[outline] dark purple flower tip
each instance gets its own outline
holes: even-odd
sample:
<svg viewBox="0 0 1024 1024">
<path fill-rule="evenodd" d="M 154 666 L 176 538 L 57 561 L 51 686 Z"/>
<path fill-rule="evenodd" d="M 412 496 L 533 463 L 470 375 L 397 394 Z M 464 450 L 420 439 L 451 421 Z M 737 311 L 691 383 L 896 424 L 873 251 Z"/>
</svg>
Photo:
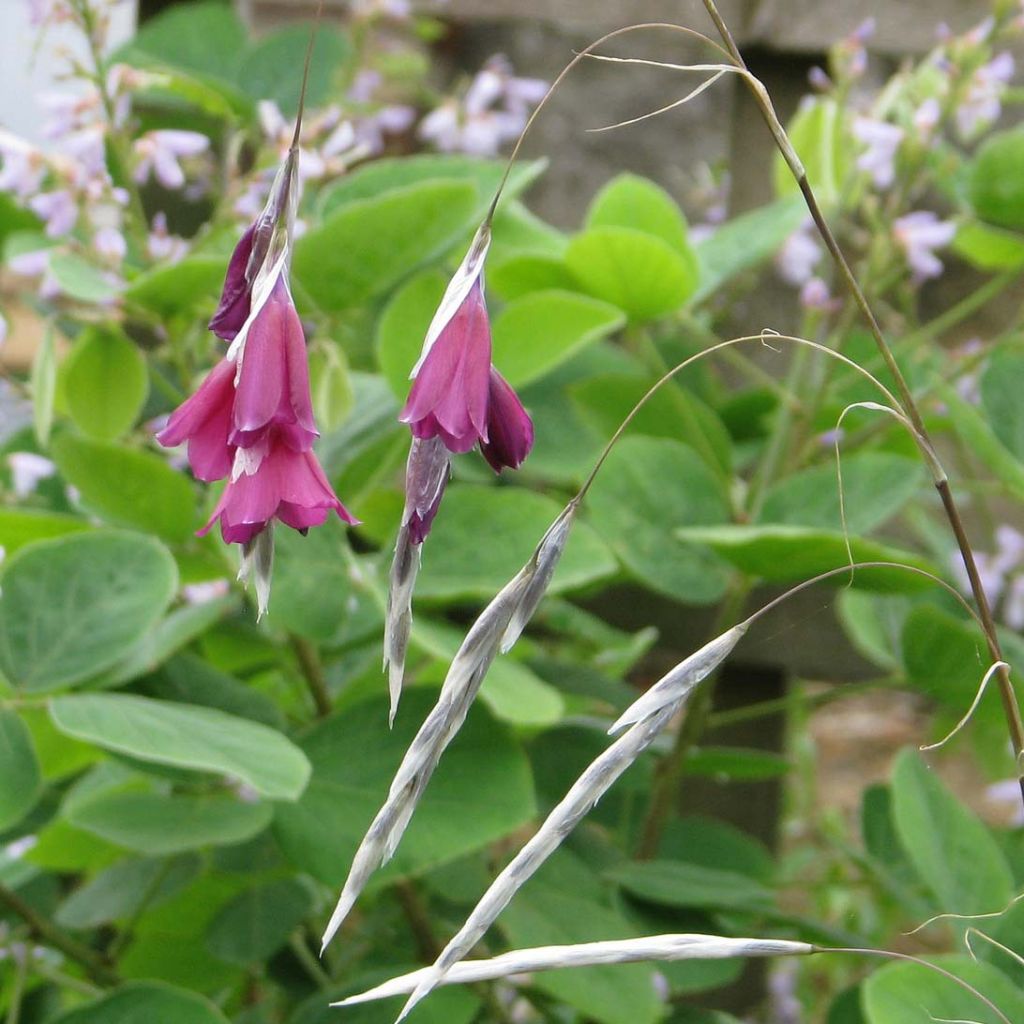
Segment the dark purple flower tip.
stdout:
<svg viewBox="0 0 1024 1024">
<path fill-rule="evenodd" d="M 299 531 L 323 524 L 333 510 L 348 525 L 359 525 L 359 521 L 351 515 L 335 494 L 313 451 L 298 452 L 273 438 L 266 454 L 251 473 L 244 471 L 228 483 L 210 519 L 198 533 L 202 536 L 219 520 L 223 539 L 229 543 L 248 543 L 274 518 Z"/>
<path fill-rule="evenodd" d="M 421 364 L 399 419 L 409 424 L 415 437 L 423 440 L 439 436 L 450 451 L 460 453 L 468 451 L 479 441 L 487 439 L 488 423 L 487 414 L 491 349 L 490 327 L 481 283 L 478 278 L 454 314 L 438 335 Z"/>
<path fill-rule="evenodd" d="M 488 416 L 488 437 L 480 443 L 481 452 L 494 470 L 499 473 L 506 467 L 517 469 L 529 454 L 534 442 L 534 425 L 515 392 L 497 370 L 492 367 L 490 373 Z"/>
<path fill-rule="evenodd" d="M 271 432 L 297 451 L 308 451 L 318 436 L 312 408 L 305 336 L 283 275 L 278 277 L 269 297 L 249 324 L 239 358 L 241 363 L 232 417 L 231 444 L 249 449 L 267 439 Z"/>
<path fill-rule="evenodd" d="M 234 393 L 235 365 L 224 358 L 212 370 L 194 394 L 172 413 L 165 428 L 156 435 L 157 442 L 166 447 L 175 447 L 187 441 L 189 462 L 195 476 L 201 480 L 213 482 L 230 474 L 235 450 L 228 444 Z"/>
<path fill-rule="evenodd" d="M 251 297 L 251 283 L 247 273 L 260 218 L 246 229 L 236 246 L 229 262 L 219 304 L 208 325 L 209 329 L 223 340 L 230 341 L 234 339 L 249 316 Z"/>
</svg>

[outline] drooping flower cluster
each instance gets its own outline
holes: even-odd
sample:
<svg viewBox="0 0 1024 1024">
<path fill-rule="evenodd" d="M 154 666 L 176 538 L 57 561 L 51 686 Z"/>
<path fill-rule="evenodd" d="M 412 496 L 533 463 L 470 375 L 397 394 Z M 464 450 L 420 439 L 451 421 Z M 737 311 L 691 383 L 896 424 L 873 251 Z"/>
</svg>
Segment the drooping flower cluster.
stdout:
<svg viewBox="0 0 1024 1024">
<path fill-rule="evenodd" d="M 261 615 L 268 601 L 274 518 L 301 532 L 324 523 L 332 512 L 351 525 L 357 523 L 334 493 L 311 447 L 318 435 L 313 416 L 304 333 L 288 287 L 288 262 L 297 178 L 297 151 L 292 151 L 282 168 L 266 208 L 241 238 L 229 262 L 221 300 L 209 327 L 231 346 L 195 393 L 173 413 L 157 440 L 169 447 L 187 443 L 189 462 L 196 477 L 208 481 L 230 478 L 202 534 L 219 522 L 224 541 L 243 545 L 243 574 L 254 574 Z"/>
<path fill-rule="evenodd" d="M 495 472 L 520 466 L 533 446 L 533 424 L 512 387 L 492 364 L 491 332 L 484 295 L 483 268 L 490 242 L 490 226 L 486 222 L 478 231 L 464 259 L 452 279 L 429 326 L 419 360 L 412 370 L 413 383 L 399 419 L 410 426 L 413 437 L 406 473 L 406 499 L 391 574 L 385 632 L 385 664 L 389 671 L 393 718 L 401 689 L 405 655 L 411 622 L 411 601 L 422 545 L 436 516 L 448 477 L 451 454 L 466 453 L 476 444 Z"/>
</svg>

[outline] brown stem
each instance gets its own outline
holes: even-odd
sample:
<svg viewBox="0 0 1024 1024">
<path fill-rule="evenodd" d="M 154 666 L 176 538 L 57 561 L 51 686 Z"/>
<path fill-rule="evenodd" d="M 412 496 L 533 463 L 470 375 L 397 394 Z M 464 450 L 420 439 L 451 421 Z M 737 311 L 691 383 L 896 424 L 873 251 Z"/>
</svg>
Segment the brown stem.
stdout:
<svg viewBox="0 0 1024 1024">
<path fill-rule="evenodd" d="M 55 924 L 45 917 L 15 892 L 0 884 L 0 902 L 5 904 L 24 921 L 35 936 L 50 945 L 81 965 L 91 979 L 103 987 L 115 986 L 119 981 L 118 975 L 97 952 L 67 935 Z"/>
<path fill-rule="evenodd" d="M 310 692 L 318 717 L 326 717 L 332 712 L 332 705 L 322 665 L 316 649 L 307 639 L 296 634 L 289 634 L 288 640 L 297 660 L 302 675 Z"/>
<path fill-rule="evenodd" d="M 409 925 L 417 948 L 417 954 L 422 963 L 433 964 L 441 952 L 443 947 L 436 937 L 426 909 L 414 885 L 406 879 L 395 884 L 396 895 Z"/>
<path fill-rule="evenodd" d="M 805 174 L 799 172 L 790 162 L 805 202 L 818 231 L 873 337 L 879 352 L 895 383 L 904 412 L 925 445 L 931 449 L 931 442 L 915 399 L 885 338 L 864 293 L 825 218 Z M 963 560 L 982 622 L 987 646 L 993 661 L 1004 661 L 989 603 L 977 567 L 973 551 L 948 481 L 944 478 L 935 483 Z M 1016 761 L 1016 768 L 1023 801 L 1024 797 L 1024 779 L 1022 757 L 1024 750 L 1024 724 L 1008 669 L 1000 667 L 997 679 Z M 747 71 L 745 62 L 728 27 L 718 11 L 714 0 L 704 0 L 704 5 L 737 66 Z M 770 106 L 751 78 L 746 78 L 770 131 L 785 156 L 789 143 Z"/>
</svg>

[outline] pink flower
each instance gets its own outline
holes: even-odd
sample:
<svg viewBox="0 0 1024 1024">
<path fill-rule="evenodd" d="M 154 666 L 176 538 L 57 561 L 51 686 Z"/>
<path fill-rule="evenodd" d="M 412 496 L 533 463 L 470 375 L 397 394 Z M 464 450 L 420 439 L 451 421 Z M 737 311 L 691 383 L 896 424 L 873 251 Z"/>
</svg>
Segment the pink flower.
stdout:
<svg viewBox="0 0 1024 1024">
<path fill-rule="evenodd" d="M 225 357 L 214 367 L 196 392 L 172 413 L 165 428 L 156 435 L 158 442 L 165 447 L 175 447 L 187 441 L 189 462 L 196 478 L 209 482 L 222 479 L 231 472 L 235 451 L 229 444 L 234 393 L 235 365 Z"/>
<path fill-rule="evenodd" d="M 312 451 L 298 452 L 272 437 L 266 454 L 251 473 L 245 465 L 236 469 L 210 519 L 199 532 L 202 536 L 219 520 L 224 542 L 248 544 L 275 518 L 301 532 L 324 523 L 333 510 L 348 525 L 359 525 L 336 496 Z"/>
<path fill-rule="evenodd" d="M 259 219 L 246 229 L 236 246 L 229 262 L 219 304 L 208 325 L 209 329 L 222 339 L 228 341 L 233 340 L 248 318 L 251 298 L 251 286 L 248 269 L 252 255 L 255 234 L 260 223 Z"/>
<path fill-rule="evenodd" d="M 243 448 L 252 448 L 266 440 L 271 431 L 296 451 L 308 451 L 319 434 L 313 416 L 304 332 L 282 272 L 278 277 L 264 303 L 250 318 L 236 342 L 241 341 L 230 440 L 231 444 Z"/>
<path fill-rule="evenodd" d="M 198 156 L 208 149 L 210 140 L 204 135 L 196 132 L 180 130 L 156 130 L 147 133 L 135 141 L 133 148 L 139 159 L 132 176 L 139 183 L 145 183 L 152 174 L 163 187 L 174 190 L 179 189 L 185 184 L 185 174 L 179 162 L 181 158 Z"/>
<path fill-rule="evenodd" d="M 487 439 L 480 442 L 481 453 L 496 472 L 500 473 L 504 467 L 519 468 L 532 448 L 534 439 L 533 424 L 513 389 L 492 365 L 490 372 L 487 424 Z"/>
<path fill-rule="evenodd" d="M 479 275 L 467 295 L 438 334 L 421 363 L 406 403 L 399 417 L 400 421 L 409 423 L 415 437 L 423 439 L 439 436 L 450 451 L 460 453 L 467 452 L 480 440 L 487 441 L 488 404 L 490 387 L 491 333 Z"/>
</svg>

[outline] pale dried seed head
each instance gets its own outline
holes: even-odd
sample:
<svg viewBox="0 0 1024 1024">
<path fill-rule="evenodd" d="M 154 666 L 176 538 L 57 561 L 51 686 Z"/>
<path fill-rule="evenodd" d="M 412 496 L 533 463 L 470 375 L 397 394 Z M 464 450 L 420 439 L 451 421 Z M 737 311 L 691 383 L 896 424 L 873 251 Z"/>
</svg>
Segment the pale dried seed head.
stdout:
<svg viewBox="0 0 1024 1024">
<path fill-rule="evenodd" d="M 748 629 L 747 623 L 741 623 L 717 637 L 682 661 L 649 689 L 623 713 L 609 729 L 609 734 L 615 734 L 627 726 L 638 722 L 667 704 L 676 702 L 683 698 L 700 682 L 716 669 L 732 651 Z"/>
<path fill-rule="evenodd" d="M 816 949 L 808 943 L 775 939 L 735 938 L 696 934 L 668 934 L 641 938 L 530 948 L 512 951 L 490 959 L 463 962 L 455 965 L 443 980 L 444 984 L 471 983 L 554 969 L 651 961 L 712 960 L 731 958 L 761 958 L 791 955 L 811 955 Z M 389 980 L 367 991 L 332 1004 L 336 1006 L 349 1006 L 412 992 L 430 971 L 428 967 Z"/>
<path fill-rule="evenodd" d="M 384 641 L 384 667 L 388 671 L 390 700 L 389 727 L 393 722 L 400 698 L 404 675 L 404 668 L 412 624 L 412 597 L 420 564 L 420 546 L 411 543 L 408 527 L 403 525 L 399 531 L 392 563 L 385 618 Z"/>
<path fill-rule="evenodd" d="M 500 652 L 505 654 L 516 642 L 544 596 L 567 543 L 579 506 L 574 499 L 560 514 L 542 538 L 524 572 L 532 570 L 522 596 L 501 639 Z"/>
</svg>

